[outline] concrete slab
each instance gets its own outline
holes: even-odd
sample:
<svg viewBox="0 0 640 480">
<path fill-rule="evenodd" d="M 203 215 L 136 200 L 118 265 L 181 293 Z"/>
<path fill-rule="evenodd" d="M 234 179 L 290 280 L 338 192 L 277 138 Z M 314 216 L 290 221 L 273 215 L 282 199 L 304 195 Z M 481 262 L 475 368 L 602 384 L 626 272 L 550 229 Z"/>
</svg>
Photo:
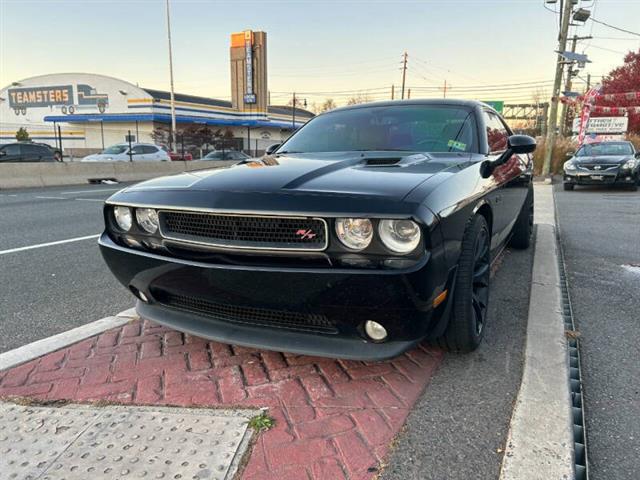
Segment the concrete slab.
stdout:
<svg viewBox="0 0 640 480">
<path fill-rule="evenodd" d="M 234 477 L 239 461 L 246 449 L 251 435 L 247 425 L 249 418 L 255 414 L 254 410 L 222 410 L 157 407 L 67 405 L 62 407 L 25 406 L 0 402 L 0 471 L 5 479 L 82 480 L 92 477 L 97 478 L 211 479 L 226 480 Z"/>
</svg>

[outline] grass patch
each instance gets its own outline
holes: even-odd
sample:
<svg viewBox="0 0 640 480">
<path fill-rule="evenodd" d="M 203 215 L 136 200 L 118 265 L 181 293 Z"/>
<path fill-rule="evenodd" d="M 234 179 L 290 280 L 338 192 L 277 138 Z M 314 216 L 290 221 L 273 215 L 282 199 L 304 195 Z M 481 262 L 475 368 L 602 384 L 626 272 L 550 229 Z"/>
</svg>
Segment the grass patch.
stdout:
<svg viewBox="0 0 640 480">
<path fill-rule="evenodd" d="M 260 414 L 255 416 L 250 419 L 248 423 L 249 427 L 253 428 L 256 432 L 260 432 L 268 430 L 275 426 L 275 420 L 268 416 L 266 412 L 261 412 Z"/>
</svg>

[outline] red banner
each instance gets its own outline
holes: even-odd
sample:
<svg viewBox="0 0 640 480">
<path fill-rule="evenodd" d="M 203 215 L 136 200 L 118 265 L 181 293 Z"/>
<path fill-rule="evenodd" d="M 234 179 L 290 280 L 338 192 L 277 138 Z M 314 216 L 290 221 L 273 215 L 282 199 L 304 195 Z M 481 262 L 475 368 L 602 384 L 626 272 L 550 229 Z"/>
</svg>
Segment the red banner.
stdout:
<svg viewBox="0 0 640 480">
<path fill-rule="evenodd" d="M 580 124 L 578 136 L 578 146 L 582 145 L 585 137 L 586 132 L 586 128 L 591 114 L 591 110 L 595 101 L 596 97 L 599 95 L 601 87 L 597 85 L 597 87 L 590 89 L 587 93 L 584 98 L 584 102 L 581 114 L 580 120 Z"/>
</svg>

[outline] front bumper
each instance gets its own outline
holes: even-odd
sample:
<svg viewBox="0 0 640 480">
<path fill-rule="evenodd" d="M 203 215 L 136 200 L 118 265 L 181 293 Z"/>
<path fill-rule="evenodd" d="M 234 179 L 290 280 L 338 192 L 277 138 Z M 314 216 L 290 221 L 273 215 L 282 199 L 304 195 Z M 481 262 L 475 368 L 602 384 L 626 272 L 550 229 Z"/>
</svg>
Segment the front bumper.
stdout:
<svg viewBox="0 0 640 480">
<path fill-rule="evenodd" d="M 121 283 L 130 290 L 142 292 L 149 302 L 137 302 L 138 313 L 144 318 L 199 336 L 232 344 L 305 354 L 365 360 L 379 360 L 396 356 L 410 348 L 434 331 L 441 329 L 447 313 L 447 301 L 434 310 L 433 301 L 452 281 L 442 255 L 433 252 L 411 270 L 366 270 L 358 269 L 265 267 L 211 264 L 173 258 L 120 246 L 104 233 L 99 241 L 101 252 L 110 269 Z M 367 340 L 362 329 L 365 320 L 375 320 L 387 329 L 388 339 L 380 343 Z M 322 328 L 315 328 L 316 319 L 309 325 L 299 322 L 300 317 L 317 319 Z M 283 319 L 294 318 L 295 322 L 288 324 L 276 316 L 279 312 Z"/>
<path fill-rule="evenodd" d="M 619 170 L 614 172 L 582 171 L 565 171 L 563 178 L 564 183 L 579 185 L 611 185 L 618 184 L 623 185 L 636 183 L 637 179 L 637 175 L 634 171 L 626 170 Z"/>
</svg>

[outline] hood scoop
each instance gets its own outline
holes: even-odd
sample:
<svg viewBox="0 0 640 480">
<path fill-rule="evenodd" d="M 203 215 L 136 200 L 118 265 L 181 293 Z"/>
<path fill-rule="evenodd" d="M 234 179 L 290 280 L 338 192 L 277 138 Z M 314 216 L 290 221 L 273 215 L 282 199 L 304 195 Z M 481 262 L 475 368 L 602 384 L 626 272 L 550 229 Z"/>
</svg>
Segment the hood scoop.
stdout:
<svg viewBox="0 0 640 480">
<path fill-rule="evenodd" d="M 388 166 L 395 165 L 399 163 L 403 160 L 403 157 L 376 157 L 372 158 L 365 158 L 365 166 Z"/>
<path fill-rule="evenodd" d="M 394 166 L 403 167 L 431 160 L 431 159 L 428 155 L 420 153 L 421 154 L 416 154 L 393 157 L 373 157 L 365 158 L 365 166 L 380 167 Z"/>
</svg>

